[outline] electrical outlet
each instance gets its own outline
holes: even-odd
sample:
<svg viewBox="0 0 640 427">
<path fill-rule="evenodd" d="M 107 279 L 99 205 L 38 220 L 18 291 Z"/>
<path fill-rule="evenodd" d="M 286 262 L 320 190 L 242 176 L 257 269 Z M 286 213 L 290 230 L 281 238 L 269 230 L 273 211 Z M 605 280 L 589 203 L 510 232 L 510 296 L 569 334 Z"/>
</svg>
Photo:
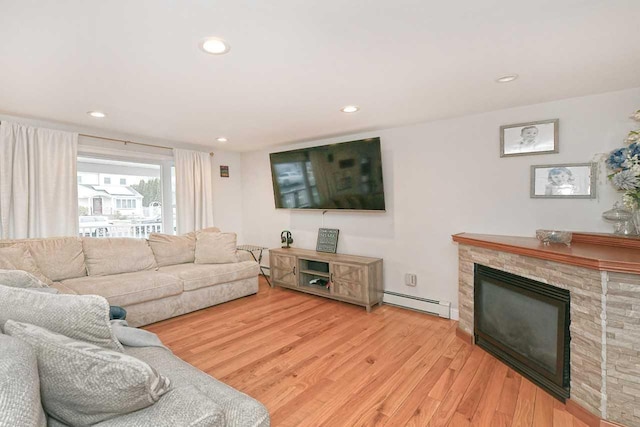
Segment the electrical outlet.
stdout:
<svg viewBox="0 0 640 427">
<path fill-rule="evenodd" d="M 408 273 L 406 274 L 405 275 L 405 283 L 408 287 L 409 286 L 415 287 L 417 284 L 417 275 L 415 274 Z"/>
</svg>

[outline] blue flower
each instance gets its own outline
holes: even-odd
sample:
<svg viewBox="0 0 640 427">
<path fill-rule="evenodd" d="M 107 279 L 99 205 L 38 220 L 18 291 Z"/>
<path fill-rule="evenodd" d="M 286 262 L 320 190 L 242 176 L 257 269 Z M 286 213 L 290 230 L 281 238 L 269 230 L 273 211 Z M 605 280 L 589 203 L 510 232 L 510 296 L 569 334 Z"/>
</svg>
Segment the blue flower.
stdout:
<svg viewBox="0 0 640 427">
<path fill-rule="evenodd" d="M 628 148 L 630 156 L 633 157 L 637 155 L 640 159 L 640 144 L 635 142 L 631 144 L 630 144 Z"/>
<path fill-rule="evenodd" d="M 624 147 L 615 150 L 611 152 L 606 162 L 608 167 L 613 170 L 622 169 L 624 163 L 627 158 L 628 148 Z"/>
</svg>

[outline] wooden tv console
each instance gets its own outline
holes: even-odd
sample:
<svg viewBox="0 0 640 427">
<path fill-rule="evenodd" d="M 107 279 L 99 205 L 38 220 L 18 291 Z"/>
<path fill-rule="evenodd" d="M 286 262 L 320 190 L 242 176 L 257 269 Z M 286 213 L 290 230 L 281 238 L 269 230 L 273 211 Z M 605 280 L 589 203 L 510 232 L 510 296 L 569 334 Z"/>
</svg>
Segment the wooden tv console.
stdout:
<svg viewBox="0 0 640 427">
<path fill-rule="evenodd" d="M 358 256 L 326 253 L 296 248 L 278 248 L 269 250 L 270 258 L 270 270 L 272 285 L 275 285 L 341 301 L 363 306 L 370 312 L 373 305 L 382 303 L 383 296 L 382 277 L 382 259 Z"/>
</svg>

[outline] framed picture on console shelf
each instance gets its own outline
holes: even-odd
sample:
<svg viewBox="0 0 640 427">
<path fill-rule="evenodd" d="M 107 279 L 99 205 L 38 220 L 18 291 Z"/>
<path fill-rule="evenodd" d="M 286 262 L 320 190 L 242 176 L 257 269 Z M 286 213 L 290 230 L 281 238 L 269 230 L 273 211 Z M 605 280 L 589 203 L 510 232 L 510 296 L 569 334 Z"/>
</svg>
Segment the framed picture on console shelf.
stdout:
<svg viewBox="0 0 640 427">
<path fill-rule="evenodd" d="M 527 155 L 557 153 L 559 152 L 559 119 L 546 120 L 508 125 L 504 125 L 500 127 L 500 157 L 506 157 Z"/>
<path fill-rule="evenodd" d="M 595 198 L 596 194 L 596 163 L 575 163 L 573 164 L 537 165 L 531 166 L 531 177 L 530 198 Z"/>
</svg>

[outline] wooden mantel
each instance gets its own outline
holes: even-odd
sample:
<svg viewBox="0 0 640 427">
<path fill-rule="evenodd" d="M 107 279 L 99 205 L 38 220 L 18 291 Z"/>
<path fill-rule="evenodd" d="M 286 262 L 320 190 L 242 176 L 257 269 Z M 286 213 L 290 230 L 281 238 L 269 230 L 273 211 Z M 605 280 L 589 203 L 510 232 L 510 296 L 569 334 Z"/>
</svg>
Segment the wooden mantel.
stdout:
<svg viewBox="0 0 640 427">
<path fill-rule="evenodd" d="M 612 235 L 592 233 L 573 233 L 573 238 L 570 248 L 563 244 L 552 244 L 545 246 L 534 237 L 522 237 L 460 233 L 452 236 L 453 240 L 457 243 L 500 251 L 598 270 L 640 274 L 640 239 Z"/>
</svg>

